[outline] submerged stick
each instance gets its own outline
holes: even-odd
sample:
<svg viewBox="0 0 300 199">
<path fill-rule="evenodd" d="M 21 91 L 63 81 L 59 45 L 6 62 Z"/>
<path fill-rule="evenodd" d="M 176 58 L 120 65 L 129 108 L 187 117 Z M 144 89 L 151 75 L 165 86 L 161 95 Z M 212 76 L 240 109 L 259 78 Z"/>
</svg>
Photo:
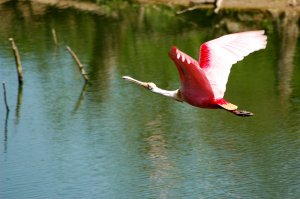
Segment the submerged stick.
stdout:
<svg viewBox="0 0 300 199">
<path fill-rule="evenodd" d="M 6 90 L 5 82 L 2 83 L 3 87 L 4 100 L 7 112 L 9 112 L 9 109 L 7 101 Z"/>
<path fill-rule="evenodd" d="M 21 110 L 23 95 L 23 85 L 19 85 L 18 90 L 17 102 L 16 107 L 16 114 L 15 112 L 16 116 L 16 123 L 20 122 L 19 121 L 20 116 L 21 114 L 20 115 Z"/>
<path fill-rule="evenodd" d="M 56 46 L 58 44 L 57 39 L 56 32 L 54 28 L 52 28 L 52 32 L 53 40 Z"/>
<path fill-rule="evenodd" d="M 88 81 L 89 80 L 86 72 L 83 65 L 80 61 L 77 56 L 72 50 L 69 46 L 66 46 L 67 49 L 70 53 L 76 62 L 79 68 L 80 72 L 82 75 L 82 76 L 87 83 Z"/>
<path fill-rule="evenodd" d="M 85 94 L 88 86 L 89 85 L 85 83 L 82 88 L 81 92 L 78 98 L 77 103 L 76 103 L 74 108 L 73 113 L 76 113 L 79 108 L 80 107 L 83 100 L 84 100 Z"/>
<path fill-rule="evenodd" d="M 8 125 L 9 111 L 7 111 L 6 114 L 4 128 L 4 151 L 6 154 L 7 151 L 7 147 L 8 135 L 7 131 L 8 133 Z"/>
<path fill-rule="evenodd" d="M 15 58 L 17 70 L 18 76 L 18 80 L 20 85 L 24 84 L 23 83 L 23 78 L 22 69 L 21 60 L 18 49 L 13 38 L 9 38 L 9 41 L 11 41 L 11 43 L 13 51 Z"/>
<path fill-rule="evenodd" d="M 3 86 L 4 100 L 6 108 L 6 114 L 4 128 L 4 152 L 8 151 L 7 150 L 7 142 L 8 138 L 7 134 L 8 128 L 8 122 L 9 112 L 9 108 L 7 103 L 6 90 L 5 82 L 2 83 Z"/>
</svg>

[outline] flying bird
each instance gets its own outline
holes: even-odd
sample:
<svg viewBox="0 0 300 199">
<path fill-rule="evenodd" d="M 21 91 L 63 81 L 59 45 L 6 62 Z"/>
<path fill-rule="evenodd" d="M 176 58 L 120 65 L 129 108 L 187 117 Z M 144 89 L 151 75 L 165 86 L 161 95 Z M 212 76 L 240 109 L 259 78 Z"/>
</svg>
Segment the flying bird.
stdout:
<svg viewBox="0 0 300 199">
<path fill-rule="evenodd" d="M 266 48 L 267 41 L 267 37 L 264 33 L 264 30 L 258 30 L 256 31 L 252 31 L 229 34 L 203 43 L 200 47 L 199 60 L 197 61 L 174 46 L 170 50 L 168 54 L 169 56 L 175 64 L 179 73 L 181 84 L 180 88 L 176 90 L 170 91 L 159 88 L 153 82 L 143 82 L 128 76 L 123 76 L 122 78 L 137 84 L 153 92 L 173 99 L 180 102 L 185 102 L 195 107 L 215 109 L 217 108 L 226 110 L 238 116 L 250 116 L 255 115 L 248 111 L 237 109 L 238 107 L 224 99 L 224 95 L 226 90 L 226 86 L 232 65 L 241 60 L 246 56 L 255 51 Z"/>
</svg>

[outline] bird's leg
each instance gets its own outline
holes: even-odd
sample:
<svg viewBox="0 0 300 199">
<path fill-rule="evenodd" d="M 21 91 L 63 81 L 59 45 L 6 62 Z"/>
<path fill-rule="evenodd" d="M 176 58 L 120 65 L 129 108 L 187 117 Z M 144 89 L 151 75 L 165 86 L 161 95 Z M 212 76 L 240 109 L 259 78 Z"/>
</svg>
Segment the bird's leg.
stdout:
<svg viewBox="0 0 300 199">
<path fill-rule="evenodd" d="M 245 117 L 249 116 L 253 116 L 254 114 L 248 111 L 243 110 L 239 110 L 235 109 L 237 110 L 229 110 L 230 112 L 238 116 L 242 116 Z"/>
<path fill-rule="evenodd" d="M 218 99 L 220 100 L 216 100 L 215 102 L 219 107 L 232 113 L 238 116 L 253 116 L 254 114 L 248 111 L 242 110 L 237 110 L 238 106 L 235 105 L 229 102 L 224 99 Z"/>
<path fill-rule="evenodd" d="M 179 89 L 172 91 L 165 90 L 157 87 L 153 82 L 144 82 L 140 81 L 128 76 L 123 76 L 122 78 L 129 81 L 141 86 L 145 88 L 154 93 L 156 93 L 173 99 L 177 101 L 182 102 L 184 101 L 181 96 L 180 94 L 180 90 Z"/>
</svg>

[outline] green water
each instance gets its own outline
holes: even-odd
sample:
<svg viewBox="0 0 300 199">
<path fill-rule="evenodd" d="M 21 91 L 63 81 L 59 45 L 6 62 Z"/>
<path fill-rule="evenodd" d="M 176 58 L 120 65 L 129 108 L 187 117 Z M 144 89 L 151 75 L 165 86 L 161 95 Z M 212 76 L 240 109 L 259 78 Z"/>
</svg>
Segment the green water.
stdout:
<svg viewBox="0 0 300 199">
<path fill-rule="evenodd" d="M 0 91 L 0 198 L 125 198 L 276 198 L 300 198 L 300 64 L 297 17 L 289 15 L 274 18 L 257 14 L 226 13 L 218 17 L 207 11 L 194 12 L 176 16 L 172 9 L 157 7 L 134 7 L 127 11 L 122 11 L 106 17 L 79 12 L 32 5 L 26 3 L 0 4 L 0 82 L 5 81 L 10 112 L 6 115 L 2 89 Z M 200 109 L 155 95 L 123 80 L 121 75 L 128 75 L 144 81 L 153 81 L 160 87 L 171 90 L 179 87 L 177 70 L 166 54 L 173 44 L 197 59 L 199 46 L 203 42 L 227 33 L 265 28 L 268 36 L 268 44 L 265 50 L 253 53 L 233 67 L 227 86 L 226 99 L 244 109 L 255 113 L 255 117 L 241 118 L 221 110 Z M 9 40 L 13 36 L 20 51 L 23 66 L 24 86 L 18 86 L 15 64 Z M 66 44 L 74 50 L 86 68 L 90 78 L 89 84 L 85 86 L 76 64 L 66 49 Z M 54 44 L 51 32 L 53 27 L 57 31 L 58 47 Z"/>
</svg>

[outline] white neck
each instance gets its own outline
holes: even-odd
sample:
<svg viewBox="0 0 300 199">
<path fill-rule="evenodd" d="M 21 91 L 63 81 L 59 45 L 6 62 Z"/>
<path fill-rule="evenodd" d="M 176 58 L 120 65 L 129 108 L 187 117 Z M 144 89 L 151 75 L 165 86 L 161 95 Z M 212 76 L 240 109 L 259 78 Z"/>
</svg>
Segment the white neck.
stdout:
<svg viewBox="0 0 300 199">
<path fill-rule="evenodd" d="M 141 86 L 142 86 L 152 92 L 158 94 L 171 98 L 177 101 L 182 102 L 184 101 L 181 96 L 180 91 L 179 89 L 172 91 L 165 90 L 157 87 L 154 83 L 150 82 L 144 82 L 140 81 L 128 76 L 123 76 L 122 78 L 126 80 L 130 81 Z"/>
<path fill-rule="evenodd" d="M 159 88 L 156 86 L 155 86 L 151 89 L 149 89 L 151 92 L 165 96 L 173 99 L 180 102 L 183 102 L 183 99 L 181 98 L 180 91 L 179 89 L 171 91 L 166 90 Z"/>
</svg>

